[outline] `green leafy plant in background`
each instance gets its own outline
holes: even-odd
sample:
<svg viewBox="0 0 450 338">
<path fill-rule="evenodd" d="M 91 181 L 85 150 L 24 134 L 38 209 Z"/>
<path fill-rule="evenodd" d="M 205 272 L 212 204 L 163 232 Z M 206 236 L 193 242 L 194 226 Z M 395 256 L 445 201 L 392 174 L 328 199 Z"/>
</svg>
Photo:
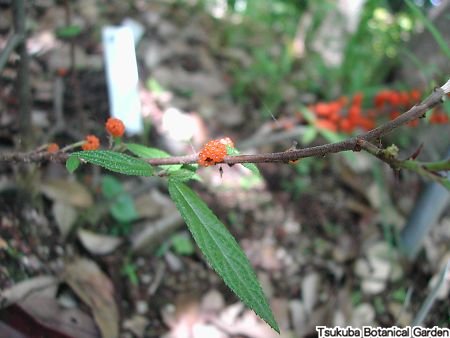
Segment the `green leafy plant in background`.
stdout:
<svg viewBox="0 0 450 338">
<path fill-rule="evenodd" d="M 431 34 L 436 42 L 439 46 L 443 54 L 450 60 L 450 48 L 448 43 L 438 30 L 433 24 L 427 16 L 425 16 L 423 12 L 414 4 L 409 0 L 405 0 L 406 5 L 410 10 L 415 18 L 421 22 Z"/>
<path fill-rule="evenodd" d="M 400 25 L 396 17 L 379 1 L 373 0 L 369 0 L 364 5 L 358 27 L 356 31 L 351 37 L 345 49 L 343 63 L 338 72 L 339 81 L 337 81 L 342 87 L 344 92 L 350 93 L 381 83 L 394 65 L 394 59 L 398 48 L 396 44 L 401 43 L 401 31 L 411 26 Z"/>
<path fill-rule="evenodd" d="M 202 200 L 185 182 L 196 178 L 196 166 L 189 165 L 162 166 L 156 169 L 140 158 L 158 158 L 168 157 L 167 153 L 157 149 L 135 144 L 126 144 L 126 149 L 140 157 L 139 158 L 109 150 L 96 150 L 71 153 L 66 162 L 66 167 L 72 173 L 84 162 L 95 164 L 111 171 L 127 175 L 146 176 L 156 175 L 167 177 L 169 194 L 186 223 L 195 241 L 211 266 L 224 281 L 229 288 L 250 308 L 276 331 L 279 332 L 279 328 L 256 276 L 247 258 L 231 234 Z M 120 218 L 133 219 L 134 215 L 131 201 L 129 197 L 123 190 L 121 184 L 111 176 L 105 176 L 102 181 L 102 191 L 105 197 L 114 201 L 111 205 L 111 212 L 113 216 Z M 192 250 L 186 242 L 179 239 L 172 239 L 175 250 L 189 254 Z M 134 266 L 126 263 L 123 268 L 123 273 L 133 282 L 135 278 Z M 125 209 L 125 216 L 116 213 Z M 252 165 L 250 169 L 257 172 L 256 166 Z M 228 152 L 234 152 L 229 147 Z"/>
<path fill-rule="evenodd" d="M 236 2 L 229 2 L 229 7 L 233 15 L 241 17 L 242 21 L 238 26 L 232 23 L 226 24 L 221 39 L 221 44 L 228 48 L 246 50 L 248 54 L 248 64 L 233 63 L 230 70 L 233 79 L 232 92 L 233 97 L 242 104 L 252 104 L 256 100 L 256 106 L 260 109 L 262 117 L 266 119 L 276 114 L 279 107 L 283 100 L 283 89 L 285 84 L 292 82 L 291 78 L 293 61 L 290 44 L 295 32 L 298 19 L 299 8 L 294 2 L 286 1 L 247 1 L 244 9 L 239 8 Z"/>
<path fill-rule="evenodd" d="M 112 217 L 117 223 L 111 227 L 111 234 L 118 235 L 124 235 L 129 233 L 131 229 L 131 223 L 136 220 L 139 216 L 135 206 L 134 199 L 124 188 L 121 182 L 113 176 L 108 175 L 104 175 L 101 180 L 101 191 L 108 207 L 108 209 Z"/>
<path fill-rule="evenodd" d="M 320 2 L 314 1 L 299 2 L 277 0 L 273 1 L 228 1 L 229 17 L 239 17 L 239 24 L 222 22 L 225 28 L 220 39 L 220 49 L 230 50 L 231 61 L 230 70 L 233 80 L 231 89 L 234 97 L 239 102 L 260 110 L 264 119 L 277 116 L 285 101 L 287 84 L 310 93 L 317 93 L 320 98 L 330 99 L 343 94 L 348 94 L 363 90 L 374 90 L 379 87 L 398 63 L 398 53 L 406 49 L 398 48 L 406 42 L 412 31 L 414 20 L 422 12 L 413 4 L 414 11 L 400 10 L 395 11 L 389 2 L 373 0 L 369 0 L 364 3 L 356 30 L 349 36 L 343 36 L 343 49 L 342 62 L 336 66 L 327 64 L 315 46 L 318 37 L 323 35 L 322 30 L 329 13 L 339 13 L 336 3 L 329 1 Z M 301 37 L 304 41 L 306 53 L 300 59 L 293 55 L 292 47 L 299 28 L 305 22 L 311 22 L 305 26 L 305 36 Z M 424 25 L 431 30 L 437 42 L 444 50 L 446 46 L 442 37 L 432 24 L 425 21 Z M 234 49 L 246 51 L 247 56 L 233 57 Z M 332 19 L 345 26 L 345 18 L 337 16 Z"/>
<path fill-rule="evenodd" d="M 127 257 L 124 262 L 121 269 L 121 274 L 127 277 L 131 284 L 133 285 L 137 285 L 139 284 L 139 280 L 137 272 L 137 268 L 135 264 Z"/>
<path fill-rule="evenodd" d="M 78 25 L 68 25 L 70 26 L 65 26 L 57 29 L 56 32 L 56 36 L 61 39 L 72 39 L 79 36 L 82 32 L 82 28 Z"/>
<path fill-rule="evenodd" d="M 190 238 L 184 234 L 176 234 L 171 237 L 171 242 L 173 249 L 177 254 L 182 255 L 192 255 L 195 251 L 194 245 L 193 244 Z"/>
</svg>

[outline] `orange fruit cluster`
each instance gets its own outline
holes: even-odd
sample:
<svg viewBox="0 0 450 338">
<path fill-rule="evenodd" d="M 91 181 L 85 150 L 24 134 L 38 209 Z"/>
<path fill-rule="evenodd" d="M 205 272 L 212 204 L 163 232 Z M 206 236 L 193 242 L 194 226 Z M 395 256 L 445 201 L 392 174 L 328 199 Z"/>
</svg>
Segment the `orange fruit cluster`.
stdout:
<svg viewBox="0 0 450 338">
<path fill-rule="evenodd" d="M 91 150 L 97 150 L 100 146 L 100 142 L 98 138 L 96 136 L 92 135 L 87 135 L 85 139 L 85 143 L 82 145 L 82 149 L 86 151 Z"/>
<path fill-rule="evenodd" d="M 225 138 L 208 141 L 201 150 L 198 157 L 198 164 L 205 167 L 213 165 L 222 162 L 224 158 L 227 154 L 227 146 L 234 147 L 234 144 L 230 138 L 226 137 Z"/>
<path fill-rule="evenodd" d="M 125 126 L 123 122 L 119 119 L 110 117 L 107 121 L 105 125 L 105 127 L 108 133 L 114 137 L 119 137 L 123 136 L 125 130 Z"/>
<path fill-rule="evenodd" d="M 109 118 L 105 124 L 105 128 L 108 133 L 115 138 L 123 136 L 125 130 L 125 126 L 123 122 L 119 119 L 115 118 Z M 87 135 L 83 141 L 78 142 L 68 147 L 71 148 L 81 145 L 81 148 L 85 151 L 96 150 L 100 148 L 100 142 L 99 138 L 94 135 Z M 47 152 L 52 153 L 57 153 L 60 149 L 57 143 L 52 143 L 47 146 Z M 116 139 L 115 142 L 120 142 L 120 139 Z"/>
<path fill-rule="evenodd" d="M 381 90 L 383 91 L 378 92 L 374 98 L 374 105 L 378 110 L 386 106 L 408 109 L 410 107 L 419 102 L 422 96 L 419 90 L 415 89 L 409 91 Z"/>
<path fill-rule="evenodd" d="M 449 116 L 443 111 L 439 109 L 435 108 L 433 111 L 431 116 L 430 117 L 429 122 L 433 124 L 444 124 L 449 123 Z"/>
<path fill-rule="evenodd" d="M 419 90 L 415 89 L 408 91 L 384 90 L 377 93 L 373 99 L 373 109 L 362 109 L 363 93 L 356 93 L 350 100 L 345 96 L 330 102 L 320 102 L 310 107 L 317 117 L 316 124 L 318 127 L 337 132 L 352 133 L 355 129 L 359 128 L 365 131 L 373 129 L 376 125 L 377 118 L 382 118 L 387 115 L 391 121 L 401 115 L 400 111 L 406 111 L 416 104 L 420 102 L 422 95 Z M 449 116 L 437 106 L 433 111 L 429 121 L 435 124 L 444 124 L 449 122 Z M 413 127 L 417 126 L 419 123 L 418 119 L 408 122 L 408 126 Z"/>
<path fill-rule="evenodd" d="M 374 98 L 374 104 L 377 109 L 388 109 L 391 121 L 401 115 L 400 110 L 406 111 L 416 104 L 420 102 L 422 95 L 419 90 L 415 89 L 410 91 L 404 91 L 384 90 L 378 93 Z M 441 107 L 435 107 L 431 113 L 429 121 L 432 124 L 444 124 L 449 122 L 449 117 L 445 112 L 441 110 Z M 419 120 L 417 119 L 408 123 L 408 126 L 415 127 L 419 125 Z"/>
<path fill-rule="evenodd" d="M 373 101 L 375 108 L 379 111 L 381 115 L 388 113 L 390 120 L 394 120 L 401 115 L 401 111 L 406 111 L 410 108 L 415 104 L 420 102 L 422 95 L 419 90 L 415 89 L 408 91 L 402 91 L 390 90 L 386 89 L 379 92 L 375 96 Z M 417 127 L 419 124 L 419 119 L 412 120 L 408 124 L 409 127 Z"/>
<path fill-rule="evenodd" d="M 326 103 L 320 102 L 309 108 L 317 115 L 316 125 L 321 128 L 327 129 L 333 131 L 339 131 L 347 133 L 351 133 L 357 128 L 361 128 L 364 130 L 369 130 L 375 128 L 375 123 L 372 114 L 363 114 L 362 105 L 363 97 L 363 93 L 356 93 L 350 101 L 347 97 L 342 97 L 334 101 Z"/>
</svg>

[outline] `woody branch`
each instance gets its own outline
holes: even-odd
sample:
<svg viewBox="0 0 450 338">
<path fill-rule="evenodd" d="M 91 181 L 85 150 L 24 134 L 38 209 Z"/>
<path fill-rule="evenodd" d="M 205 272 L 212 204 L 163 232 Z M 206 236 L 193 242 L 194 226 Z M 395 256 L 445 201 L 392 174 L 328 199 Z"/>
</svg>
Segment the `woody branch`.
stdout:
<svg viewBox="0 0 450 338">
<path fill-rule="evenodd" d="M 425 99 L 421 103 L 417 104 L 394 120 L 387 122 L 367 132 L 347 139 L 339 142 L 304 148 L 272 153 L 265 153 L 250 155 L 226 156 L 222 163 L 231 165 L 241 163 L 273 163 L 294 161 L 303 158 L 316 156 L 320 157 L 330 154 L 346 151 L 357 151 L 364 150 L 376 156 L 373 149 L 374 145 L 370 143 L 379 140 L 384 136 L 403 125 L 415 119 L 424 117 L 426 112 L 435 106 L 442 102 L 444 96 L 450 92 L 450 79 L 441 87 L 437 88 Z M 0 161 L 5 162 L 23 162 L 66 161 L 68 154 L 61 152 L 53 154 L 45 152 L 30 152 L 28 153 L 6 153 L 0 154 Z M 146 160 L 149 164 L 154 165 L 191 164 L 196 163 L 198 159 L 198 154 L 184 156 L 178 156 L 163 158 L 155 158 Z M 377 157 L 394 167 L 401 168 L 399 160 L 393 161 L 378 155 Z M 443 169 L 448 168 L 448 161 L 444 161 Z"/>
</svg>

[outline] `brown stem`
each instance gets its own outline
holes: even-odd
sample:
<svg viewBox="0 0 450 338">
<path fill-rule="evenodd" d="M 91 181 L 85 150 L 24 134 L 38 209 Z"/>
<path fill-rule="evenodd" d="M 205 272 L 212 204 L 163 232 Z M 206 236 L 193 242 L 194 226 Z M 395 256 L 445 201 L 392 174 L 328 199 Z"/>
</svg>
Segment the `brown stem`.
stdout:
<svg viewBox="0 0 450 338">
<path fill-rule="evenodd" d="M 289 150 L 282 152 L 250 155 L 226 156 L 223 162 L 228 164 L 247 163 L 287 162 L 307 157 L 322 156 L 343 151 L 359 151 L 363 145 L 371 144 L 370 141 L 374 141 L 391 132 L 395 129 L 417 118 L 423 117 L 425 113 L 436 105 L 440 103 L 446 92 L 441 88 L 436 88 L 424 101 L 419 104 L 414 106 L 402 115 L 366 133 L 361 134 L 340 142 L 294 150 Z M 0 161 L 38 162 L 48 160 L 64 161 L 68 155 L 63 153 L 56 154 L 40 153 L 12 153 L 8 154 L 0 154 Z M 146 160 L 149 164 L 156 165 L 185 164 L 189 164 L 196 163 L 198 158 L 197 154 L 192 155 L 150 159 Z"/>
<path fill-rule="evenodd" d="M 432 94 L 421 103 L 414 106 L 406 112 L 395 119 L 367 132 L 340 142 L 294 150 L 290 150 L 282 152 L 250 155 L 225 156 L 223 163 L 231 164 L 242 163 L 258 163 L 281 162 L 287 162 L 307 157 L 318 156 L 324 156 L 328 154 L 344 151 L 358 151 L 358 140 L 372 141 L 378 139 L 391 132 L 395 129 L 417 118 L 423 117 L 425 113 L 436 105 L 440 103 L 445 93 L 442 88 L 436 88 Z M 196 156 L 193 155 L 189 156 L 163 158 L 147 160 L 151 165 L 172 164 L 181 164 L 194 163 L 198 160 Z"/>
<path fill-rule="evenodd" d="M 358 142 L 359 146 L 366 151 L 386 163 L 394 170 L 405 169 L 416 173 L 431 180 L 435 181 L 441 184 L 445 187 L 450 190 L 448 185 L 447 176 L 437 173 L 434 169 L 450 170 L 450 165 L 449 160 L 446 160 L 438 162 L 424 163 L 414 160 L 399 160 L 396 155 L 396 148 L 394 145 L 385 149 L 382 149 L 365 140 L 360 139 Z M 395 149 L 392 151 L 393 146 Z"/>
</svg>

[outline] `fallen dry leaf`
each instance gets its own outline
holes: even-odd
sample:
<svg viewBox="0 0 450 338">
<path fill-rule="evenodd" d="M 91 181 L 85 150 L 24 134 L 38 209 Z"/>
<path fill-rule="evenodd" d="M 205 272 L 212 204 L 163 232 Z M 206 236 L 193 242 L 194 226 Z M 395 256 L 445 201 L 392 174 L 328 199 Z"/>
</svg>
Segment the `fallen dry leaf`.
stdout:
<svg viewBox="0 0 450 338">
<path fill-rule="evenodd" d="M 72 206 L 68 204 L 59 201 L 55 201 L 52 207 L 52 212 L 57 224 L 61 234 L 62 238 L 66 238 L 73 226 L 76 220 L 78 215 L 76 209 Z"/>
<path fill-rule="evenodd" d="M 225 306 L 225 301 L 223 295 L 216 289 L 212 289 L 202 296 L 201 307 L 202 312 L 207 313 L 216 313 L 222 310 Z"/>
<path fill-rule="evenodd" d="M 367 294 L 376 294 L 381 292 L 385 289 L 388 280 L 397 280 L 402 277 L 403 272 L 398 259 L 398 254 L 391 249 L 386 242 L 374 242 L 366 250 L 366 258 L 360 258 L 356 261 L 355 270 L 356 275 L 362 279 L 361 286 L 362 291 Z"/>
<path fill-rule="evenodd" d="M 91 231 L 80 229 L 78 232 L 78 237 L 85 248 L 91 253 L 95 255 L 103 255 L 108 254 L 115 250 L 123 242 L 120 238 L 112 236 L 97 234 Z"/>
<path fill-rule="evenodd" d="M 8 244 L 1 236 L 0 238 L 0 250 L 4 250 L 8 248 Z"/>
<path fill-rule="evenodd" d="M 50 199 L 56 201 L 64 203 L 71 205 L 75 207 L 86 208 L 92 206 L 93 203 L 93 199 L 89 191 L 82 185 L 76 181 L 72 181 L 63 179 L 53 179 L 42 183 L 40 187 L 40 191 Z"/>
<path fill-rule="evenodd" d="M 374 326 L 375 324 L 374 319 L 375 321 L 375 311 L 372 305 L 368 303 L 362 303 L 357 306 L 353 311 L 351 319 L 351 325 L 355 327 L 370 326 Z"/>
<path fill-rule="evenodd" d="M 144 336 L 146 327 L 147 327 L 149 323 L 149 319 L 143 316 L 139 315 L 134 315 L 132 318 L 125 320 L 123 325 L 124 329 L 125 329 L 131 332 L 136 336 L 140 338 Z"/>
<path fill-rule="evenodd" d="M 20 301 L 34 293 L 44 294 L 48 296 L 55 296 L 57 289 L 58 285 L 58 281 L 55 277 L 47 275 L 49 276 L 41 276 L 28 279 L 17 284 L 5 290 L 0 293 L 0 308 L 3 308 Z"/>
<path fill-rule="evenodd" d="M 63 278 L 67 283 L 83 302 L 87 304 L 92 310 L 95 320 L 104 338 L 114 338 L 118 337 L 119 331 L 119 325 L 118 310 L 114 298 L 114 289 L 110 280 L 93 261 L 84 258 L 80 258 L 66 264 Z"/>
<path fill-rule="evenodd" d="M 75 308 L 65 308 L 59 305 L 55 298 L 38 294 L 33 294 L 17 304 L 25 312 L 41 325 L 47 328 L 62 334 L 65 336 L 77 338 L 100 338 L 99 332 L 93 320 L 87 315 L 80 310 Z"/>
<path fill-rule="evenodd" d="M 304 276 L 302 282 L 302 294 L 303 302 L 305 309 L 307 313 L 311 313 L 314 307 L 317 302 L 319 297 L 320 281 L 320 275 L 315 272 L 311 272 Z"/>
</svg>

